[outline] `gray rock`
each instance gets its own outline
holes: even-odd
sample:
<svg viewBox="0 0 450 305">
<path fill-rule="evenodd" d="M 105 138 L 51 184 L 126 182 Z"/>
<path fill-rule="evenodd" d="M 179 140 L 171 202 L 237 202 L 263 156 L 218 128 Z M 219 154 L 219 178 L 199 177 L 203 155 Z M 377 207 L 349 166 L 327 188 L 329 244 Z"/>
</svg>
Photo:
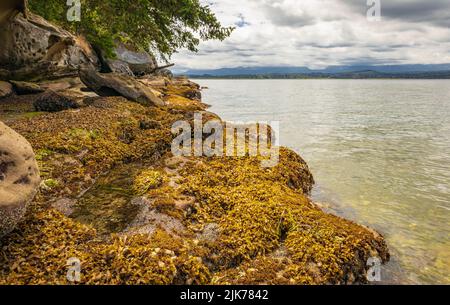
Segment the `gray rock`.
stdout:
<svg viewBox="0 0 450 305">
<path fill-rule="evenodd" d="M 198 234 L 198 239 L 204 241 L 213 243 L 214 242 L 217 240 L 220 234 L 220 228 L 218 224 L 216 223 L 209 223 L 205 225 L 203 230 L 201 234 Z"/>
<path fill-rule="evenodd" d="M 77 202 L 76 200 L 67 198 L 63 198 L 51 203 L 51 207 L 55 209 L 61 213 L 66 216 L 69 216 L 74 212 L 74 208 Z"/>
<path fill-rule="evenodd" d="M 111 71 L 116 73 L 123 74 L 133 77 L 135 77 L 135 75 L 133 71 L 132 71 L 127 63 L 120 60 L 107 60 L 108 64 L 109 67 Z"/>
<path fill-rule="evenodd" d="M 156 70 L 155 73 L 157 75 L 169 78 L 171 78 L 169 79 L 173 78 L 173 73 L 168 69 L 158 69 L 160 70 Z"/>
<path fill-rule="evenodd" d="M 0 237 L 11 232 L 24 215 L 28 205 L 34 197 L 38 189 L 40 182 L 39 172 L 34 153 L 31 146 L 26 139 L 0 121 Z"/>
<path fill-rule="evenodd" d="M 186 228 L 180 220 L 176 218 L 163 213 L 158 212 L 153 206 L 153 201 L 148 199 L 144 197 L 139 197 L 132 199 L 131 204 L 139 207 L 139 211 L 135 218 L 128 226 L 123 233 L 128 235 L 143 234 L 153 234 L 158 228 L 162 229 L 171 234 L 177 235 L 186 231 Z"/>
<path fill-rule="evenodd" d="M 115 52 L 117 56 L 117 61 L 124 63 L 126 63 L 133 75 L 142 75 L 151 73 L 157 66 L 155 58 L 146 52 L 139 52 L 134 50 L 130 47 L 128 47 L 121 43 L 117 43 L 116 47 Z"/>
</svg>

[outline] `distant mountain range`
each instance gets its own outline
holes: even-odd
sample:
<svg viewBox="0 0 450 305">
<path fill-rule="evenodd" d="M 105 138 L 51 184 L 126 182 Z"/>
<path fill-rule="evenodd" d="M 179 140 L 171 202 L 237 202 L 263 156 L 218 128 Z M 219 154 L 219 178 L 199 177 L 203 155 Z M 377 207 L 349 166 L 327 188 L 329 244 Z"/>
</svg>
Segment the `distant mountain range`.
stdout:
<svg viewBox="0 0 450 305">
<path fill-rule="evenodd" d="M 322 69 L 310 69 L 306 67 L 246 67 L 226 68 L 211 70 L 189 70 L 181 74 L 194 78 L 206 77 L 207 78 L 446 78 L 450 78 L 450 64 L 434 64 L 430 65 L 360 65 L 338 66 L 332 66 Z"/>
</svg>

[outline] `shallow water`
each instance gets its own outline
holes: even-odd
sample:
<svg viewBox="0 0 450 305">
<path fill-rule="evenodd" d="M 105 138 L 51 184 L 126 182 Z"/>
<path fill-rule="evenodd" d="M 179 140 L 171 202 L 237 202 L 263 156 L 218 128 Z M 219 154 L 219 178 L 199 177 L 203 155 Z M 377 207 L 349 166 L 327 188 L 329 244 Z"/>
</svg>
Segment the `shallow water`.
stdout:
<svg viewBox="0 0 450 305">
<path fill-rule="evenodd" d="M 82 223 L 87 224 L 95 228 L 100 235 L 107 236 L 111 233 L 118 233 L 124 231 L 128 225 L 136 216 L 138 212 L 138 206 L 131 204 L 131 199 L 136 196 L 132 190 L 133 178 L 138 172 L 147 167 L 143 164 L 139 163 L 132 163 L 119 166 L 99 178 L 91 189 L 90 189 L 78 200 L 71 217 Z"/>
<path fill-rule="evenodd" d="M 280 143 L 296 150 L 309 164 L 317 183 L 313 196 L 314 201 L 329 202 L 329 210 L 378 230 L 387 238 L 393 260 L 381 270 L 384 283 L 417 283 L 430 284 L 439 283 L 450 284 L 450 80 L 197 80 L 201 85 L 210 88 L 203 92 L 203 101 L 211 106 L 210 111 L 217 113 L 224 119 L 234 121 L 280 121 Z"/>
</svg>

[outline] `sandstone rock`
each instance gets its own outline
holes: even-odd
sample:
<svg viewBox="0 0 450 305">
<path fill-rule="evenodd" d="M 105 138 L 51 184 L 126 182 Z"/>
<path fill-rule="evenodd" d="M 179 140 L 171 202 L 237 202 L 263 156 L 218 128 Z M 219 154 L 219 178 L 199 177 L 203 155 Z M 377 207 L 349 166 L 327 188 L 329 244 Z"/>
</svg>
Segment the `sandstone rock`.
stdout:
<svg viewBox="0 0 450 305">
<path fill-rule="evenodd" d="M 21 219 L 25 213 L 27 205 L 34 198 L 40 183 L 39 171 L 31 145 L 21 136 L 3 123 L 0 121 L 0 237 L 10 232 Z"/>
<path fill-rule="evenodd" d="M 176 77 L 171 80 L 172 85 L 177 86 L 184 86 L 191 87 L 195 89 L 200 90 L 200 85 L 196 83 L 192 82 L 192 81 L 185 77 Z"/>
<path fill-rule="evenodd" d="M 45 90 L 61 91 L 73 88 L 79 88 L 84 87 L 84 85 L 78 77 L 73 77 L 75 78 L 66 78 L 50 81 L 39 82 L 39 86 Z"/>
<path fill-rule="evenodd" d="M 6 80 L 11 79 L 19 80 L 30 79 L 35 80 L 57 78 L 77 74 L 78 68 L 81 64 L 90 63 L 98 66 L 98 59 L 95 53 L 89 44 L 81 37 L 77 37 L 66 31 L 52 24 L 39 16 L 30 13 L 27 20 L 21 13 L 0 23 L 0 40 L 2 44 L 0 50 L 0 79 Z"/>
<path fill-rule="evenodd" d="M 57 112 L 69 109 L 79 108 L 79 104 L 77 103 L 76 98 L 61 94 L 51 90 L 48 90 L 38 98 L 33 104 L 36 111 L 43 112 Z"/>
<path fill-rule="evenodd" d="M 145 85 L 151 87 L 166 87 L 170 82 L 168 79 L 163 77 L 147 76 L 148 77 L 140 78 L 139 77 L 139 81 L 143 83 Z"/>
<path fill-rule="evenodd" d="M 0 81 L 0 99 L 6 97 L 11 96 L 9 95 L 13 94 L 13 88 L 11 84 L 7 82 L 4 82 Z"/>
<path fill-rule="evenodd" d="M 46 91 L 42 88 L 37 84 L 29 82 L 15 81 L 11 81 L 17 94 L 21 95 L 32 94 L 41 93 Z"/>
<path fill-rule="evenodd" d="M 80 78 L 85 85 L 101 96 L 122 96 L 136 102 L 146 105 L 164 106 L 165 104 L 162 100 L 154 95 L 151 89 L 145 86 L 137 80 L 128 76 L 115 73 L 107 73 L 103 74 L 96 71 L 91 67 L 85 67 L 80 70 Z"/>
</svg>

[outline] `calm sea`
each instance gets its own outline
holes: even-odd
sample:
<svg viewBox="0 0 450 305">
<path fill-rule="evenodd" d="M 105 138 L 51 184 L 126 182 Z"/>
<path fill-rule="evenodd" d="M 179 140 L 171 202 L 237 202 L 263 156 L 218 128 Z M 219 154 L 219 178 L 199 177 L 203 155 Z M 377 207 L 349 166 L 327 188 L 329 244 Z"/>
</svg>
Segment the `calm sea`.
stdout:
<svg viewBox="0 0 450 305">
<path fill-rule="evenodd" d="M 450 80 L 195 80 L 210 89 L 204 90 L 204 102 L 211 105 L 210 111 L 217 113 L 225 120 L 238 121 L 280 121 L 280 143 L 298 152 L 309 164 L 317 183 L 312 196 L 315 201 L 322 202 L 329 211 L 377 229 L 387 238 L 393 260 L 381 270 L 384 283 L 441 283 L 450 284 Z"/>
</svg>

